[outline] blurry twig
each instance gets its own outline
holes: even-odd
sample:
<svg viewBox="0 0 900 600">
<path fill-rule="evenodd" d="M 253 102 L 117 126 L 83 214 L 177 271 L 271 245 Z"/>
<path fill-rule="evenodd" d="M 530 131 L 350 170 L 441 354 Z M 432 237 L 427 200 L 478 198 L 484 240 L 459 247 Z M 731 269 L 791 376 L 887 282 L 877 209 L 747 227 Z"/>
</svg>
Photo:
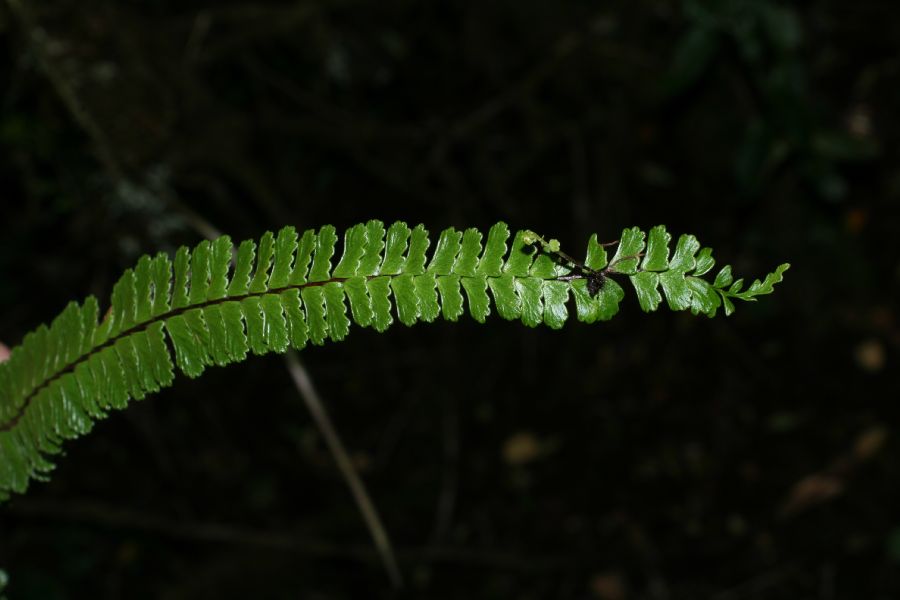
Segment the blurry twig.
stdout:
<svg viewBox="0 0 900 600">
<path fill-rule="evenodd" d="M 333 426 L 309 375 L 292 351 L 286 358 L 287 367 L 300 395 L 327 442 L 329 448 L 356 501 L 390 577 L 394 585 L 401 586 L 402 580 L 387 533 Z M 103 130 L 80 100 L 75 87 L 54 63 L 45 48 L 46 34 L 37 24 L 28 5 L 20 0 L 7 0 L 8 5 L 18 21 L 43 73 L 79 127 L 87 133 L 108 176 L 114 183 L 127 182 L 128 178 L 123 167 Z M 208 220 L 170 194 L 164 194 L 162 199 L 173 209 L 184 217 L 188 225 L 204 237 L 211 239 L 221 236 L 221 231 Z"/>
<path fill-rule="evenodd" d="M 221 543 L 294 552 L 321 558 L 336 558 L 368 562 L 379 560 L 381 555 L 368 546 L 355 544 L 338 544 L 324 540 L 317 540 L 279 531 L 267 531 L 235 526 L 227 523 L 203 522 L 192 522 L 89 502 L 55 502 L 23 497 L 3 508 L 7 515 L 21 518 L 62 521 L 68 523 L 81 523 L 95 527 L 146 532 L 160 537 L 197 543 Z M 411 562 L 454 563 L 494 569 L 523 570 L 545 570 L 568 569 L 577 564 L 594 564 L 599 557 L 591 553 L 580 553 L 572 555 L 547 555 L 525 556 L 500 550 L 433 545 L 427 546 L 399 548 L 397 554 L 402 560 Z"/>
<path fill-rule="evenodd" d="M 334 457 L 338 467 L 345 479 L 369 529 L 385 567 L 394 585 L 398 587 L 402 587 L 402 578 L 390 540 L 377 511 L 365 487 L 353 466 L 352 462 L 325 409 L 308 373 L 300 361 L 296 351 L 290 349 L 284 357 L 289 373 Z"/>
<path fill-rule="evenodd" d="M 455 196 L 472 197 L 472 193 L 465 187 L 464 180 L 453 166 L 450 157 L 455 146 L 459 144 L 483 127 L 528 97 L 548 78 L 553 74 L 561 62 L 573 54 L 584 43 L 584 36 L 581 32 L 575 31 L 563 35 L 552 45 L 547 54 L 517 80 L 484 101 L 468 113 L 454 120 L 438 136 L 430 150 L 427 163 L 430 170 L 439 175 L 445 185 L 454 191 Z M 509 200 L 502 191 L 502 185 L 496 184 L 488 187 L 488 191 L 492 191 L 495 201 Z"/>
<path fill-rule="evenodd" d="M 186 54 L 191 61 L 203 64 L 211 63 L 231 54 L 244 50 L 247 46 L 262 39 L 270 41 L 281 36 L 296 35 L 301 27 L 309 23 L 319 10 L 316 5 L 309 3 L 292 3 L 282 6 L 250 2 L 236 5 L 227 4 L 199 11 L 195 17 L 195 25 L 186 48 Z M 222 34 L 217 37 L 210 34 L 220 25 L 228 35 Z"/>
<path fill-rule="evenodd" d="M 7 4 L 17 20 L 40 69 L 78 126 L 87 134 L 93 145 L 99 161 L 110 179 L 116 185 L 130 180 L 105 133 L 91 113 L 81 101 L 75 87 L 53 61 L 46 49 L 47 34 L 37 23 L 28 5 L 20 0 L 7 0 Z M 170 194 L 159 191 L 166 203 L 183 217 L 189 226 L 207 238 L 219 237 L 221 232 L 195 211 Z"/>
<path fill-rule="evenodd" d="M 474 110 L 456 121 L 450 127 L 444 142 L 448 144 L 465 137 L 480 127 L 489 122 L 536 88 L 550 76 L 561 62 L 575 52 L 584 41 L 584 36 L 579 32 L 570 32 L 560 37 L 551 48 L 549 53 L 521 78 L 508 87 L 489 99 Z M 442 144 L 438 151 L 445 150 Z"/>
<path fill-rule="evenodd" d="M 11 12 L 18 21 L 24 35 L 40 69 L 75 121 L 88 135 L 93 142 L 100 161 L 108 172 L 117 180 L 122 178 L 120 166 L 111 150 L 106 136 L 93 117 L 82 104 L 73 86 L 55 66 L 46 49 L 46 31 L 37 25 L 28 5 L 18 0 L 6 0 Z"/>
<path fill-rule="evenodd" d="M 445 536 L 450 526 L 457 499 L 459 482 L 458 467 L 460 451 L 458 406 L 456 402 L 456 398 L 448 394 L 442 394 L 443 420 L 443 462 L 441 490 L 438 499 L 433 530 L 431 538 L 435 543 L 439 543 Z"/>
<path fill-rule="evenodd" d="M 751 597 L 760 595 L 763 592 L 779 585 L 789 576 L 788 570 L 782 567 L 761 573 L 737 585 L 730 589 L 722 591 L 712 596 L 712 600 L 738 600 L 743 597 Z"/>
<path fill-rule="evenodd" d="M 882 451 L 889 438 L 889 430 L 882 425 L 877 424 L 868 427 L 857 436 L 852 448 L 836 457 L 823 469 L 803 477 L 793 485 L 782 505 L 778 515 L 783 518 L 792 517 L 817 505 L 825 503 L 844 493 L 853 474 Z"/>
</svg>

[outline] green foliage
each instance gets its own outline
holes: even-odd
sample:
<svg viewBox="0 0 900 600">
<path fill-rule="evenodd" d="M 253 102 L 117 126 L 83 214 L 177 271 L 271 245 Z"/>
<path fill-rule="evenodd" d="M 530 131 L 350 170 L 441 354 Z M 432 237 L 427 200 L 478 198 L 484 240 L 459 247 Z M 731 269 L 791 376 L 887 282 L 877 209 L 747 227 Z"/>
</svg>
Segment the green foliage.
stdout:
<svg viewBox="0 0 900 600">
<path fill-rule="evenodd" d="M 661 225 L 650 230 L 649 238 L 638 228 L 625 229 L 610 262 L 602 245 L 592 235 L 584 264 L 561 252 L 558 240 L 547 241 L 531 231 L 518 231 L 507 250 L 510 233 L 505 223 L 494 224 L 485 240 L 478 230 L 443 230 L 429 258 L 429 234 L 421 224 L 412 229 L 400 221 L 386 228 L 375 220 L 349 228 L 343 238 L 343 250 L 333 266 L 338 235 L 332 225 L 298 234 L 292 226 L 240 244 L 235 254 L 230 237 L 200 242 L 192 251 L 182 246 L 171 261 L 166 254 L 141 258 L 113 287 L 109 312 L 98 323 L 99 303 L 91 296 L 81 305 L 71 302 L 50 325 L 29 333 L 0 368 L 0 499 L 25 490 L 30 479 L 41 479 L 54 467 L 46 458 L 59 452 L 62 441 L 88 433 L 95 421 L 173 383 L 176 369 L 190 377 L 200 376 L 206 368 L 240 362 L 248 357 L 345 339 L 352 323 L 384 332 L 396 319 L 406 325 L 443 318 L 455 322 L 467 309 L 474 319 L 484 323 L 494 305 L 501 318 L 560 329 L 569 315 L 569 296 L 574 298 L 576 318 L 588 324 L 616 315 L 625 292 L 614 277 L 629 278 L 644 312 L 655 310 L 665 297 L 669 308 L 714 316 L 721 305 L 727 315 L 733 311 L 732 299 L 750 300 L 772 291 L 788 264 L 743 289 L 743 280 L 734 281 L 728 265 L 710 282 L 702 278 L 714 265 L 711 252 L 690 235 L 681 235 L 670 258 L 670 236 Z"/>
<path fill-rule="evenodd" d="M 799 174 L 826 200 L 840 200 L 846 195 L 847 187 L 839 168 L 842 163 L 872 160 L 882 151 L 872 138 L 854 134 L 823 121 L 809 108 L 816 95 L 807 83 L 812 78 L 803 49 L 805 35 L 801 9 L 797 6 L 775 0 L 721 0 L 714 2 L 703 0 L 686 0 L 682 3 L 686 27 L 673 52 L 667 77 L 662 80 L 662 96 L 669 99 L 683 95 L 702 80 L 716 74 L 715 63 L 725 61 L 735 61 L 741 64 L 734 71 L 741 90 L 749 91 L 758 106 L 745 121 L 745 129 L 737 146 L 734 167 L 740 191 L 750 196 L 759 194 L 765 183 L 787 163 L 793 163 Z"/>
</svg>

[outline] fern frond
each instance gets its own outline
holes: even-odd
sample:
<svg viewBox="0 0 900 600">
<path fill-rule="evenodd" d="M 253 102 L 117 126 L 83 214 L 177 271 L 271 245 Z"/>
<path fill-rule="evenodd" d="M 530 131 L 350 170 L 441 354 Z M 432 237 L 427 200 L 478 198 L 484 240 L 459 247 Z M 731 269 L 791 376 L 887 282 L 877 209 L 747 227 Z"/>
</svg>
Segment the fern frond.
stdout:
<svg viewBox="0 0 900 600">
<path fill-rule="evenodd" d="M 71 302 L 51 324 L 29 333 L 0 368 L 0 499 L 25 490 L 30 479 L 42 479 L 54 467 L 47 458 L 59 452 L 62 442 L 88 433 L 95 421 L 173 383 L 176 370 L 195 378 L 207 368 L 244 361 L 249 353 L 257 355 L 343 340 L 352 323 L 384 332 L 396 319 L 406 325 L 439 318 L 456 321 L 466 310 L 480 323 L 490 315 L 492 303 L 501 318 L 560 329 L 568 318 L 571 295 L 578 320 L 587 323 L 613 318 L 626 292 L 615 278 L 629 278 L 644 312 L 656 310 L 664 298 L 670 308 L 714 316 L 720 305 L 728 315 L 734 310 L 732 299 L 749 300 L 771 292 L 789 266 L 785 264 L 744 290 L 742 280 L 734 281 L 728 265 L 710 282 L 703 278 L 715 266 L 711 251 L 689 235 L 680 236 L 670 259 L 671 236 L 659 225 L 646 234 L 637 227 L 624 230 L 611 261 L 595 235 L 590 238 L 583 264 L 560 251 L 558 240 L 546 241 L 532 231 L 518 231 L 511 240 L 507 224 L 497 222 L 484 237 L 477 229 L 442 231 L 430 256 L 428 230 L 398 222 L 387 228 L 377 219 L 347 229 L 336 264 L 337 231 L 331 225 L 299 234 L 292 226 L 240 244 L 235 252 L 229 236 L 179 249 L 172 260 L 164 254 L 143 257 L 113 285 L 110 309 L 101 321 L 98 301 L 90 296 L 81 305 Z"/>
</svg>

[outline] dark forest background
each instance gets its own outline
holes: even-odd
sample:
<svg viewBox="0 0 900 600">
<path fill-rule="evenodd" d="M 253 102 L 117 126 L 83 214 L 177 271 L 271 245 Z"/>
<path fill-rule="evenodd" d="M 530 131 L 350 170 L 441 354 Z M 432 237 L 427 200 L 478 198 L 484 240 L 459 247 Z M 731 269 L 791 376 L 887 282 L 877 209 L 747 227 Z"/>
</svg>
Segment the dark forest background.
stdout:
<svg viewBox="0 0 900 600">
<path fill-rule="evenodd" d="M 347 341 L 301 353 L 393 539 L 406 587 L 394 591 L 343 479 L 277 355 L 206 373 L 101 422 L 90 436 L 69 445 L 52 478 L 0 508 L 0 567 L 10 574 L 9 600 L 97 598 L 569 598 L 611 600 L 900 598 L 900 378 L 894 376 L 900 333 L 896 311 L 900 274 L 896 245 L 900 208 L 900 8 L 892 0 L 673 0 L 422 2 L 401 1 L 9 0 L 0 3 L 0 340 L 11 346 L 73 299 L 108 296 L 112 282 L 142 254 L 198 242 L 207 223 L 241 240 L 281 226 L 346 226 L 372 218 L 423 222 L 430 228 L 488 226 L 498 220 L 560 239 L 569 252 L 579 254 L 591 232 L 608 241 L 632 224 L 694 233 L 740 274 L 758 278 L 785 260 L 794 265 L 774 295 L 713 320 L 668 312 L 642 314 L 630 288 L 621 313 L 610 324 L 534 330 L 499 320 L 394 328 L 385 335 L 355 328 Z"/>
</svg>

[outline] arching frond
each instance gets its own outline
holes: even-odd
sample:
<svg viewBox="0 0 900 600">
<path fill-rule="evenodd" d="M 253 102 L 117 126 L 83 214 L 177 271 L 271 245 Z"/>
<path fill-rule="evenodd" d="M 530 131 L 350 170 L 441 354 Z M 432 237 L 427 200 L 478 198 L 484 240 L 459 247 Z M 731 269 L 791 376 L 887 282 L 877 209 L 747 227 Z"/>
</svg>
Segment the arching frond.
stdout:
<svg viewBox="0 0 900 600">
<path fill-rule="evenodd" d="M 44 477 L 54 466 L 47 458 L 59 452 L 62 442 L 88 433 L 95 421 L 173 383 L 176 369 L 195 378 L 207 368 L 243 361 L 246 357 L 345 339 L 352 323 L 384 332 L 396 319 L 406 325 L 439 318 L 455 321 L 467 310 L 476 321 L 485 322 L 493 306 L 500 317 L 533 326 L 562 327 L 569 316 L 572 297 L 577 320 L 587 323 L 613 318 L 625 293 L 617 278 L 630 279 L 642 310 L 655 311 L 665 297 L 668 307 L 713 317 L 721 305 L 727 315 L 734 310 L 732 299 L 752 300 L 771 291 L 789 265 L 785 264 L 743 290 L 743 280 L 734 281 L 728 265 L 711 282 L 703 278 L 714 266 L 713 254 L 690 235 L 680 236 L 670 257 L 671 237 L 661 225 L 651 229 L 648 236 L 638 228 L 624 229 L 611 261 L 595 235 L 589 241 L 584 263 L 561 252 L 557 240 L 546 241 L 532 231 L 518 231 L 512 238 L 506 224 L 497 222 L 484 236 L 476 229 L 442 231 L 429 255 L 429 233 L 421 224 L 411 229 L 403 222 L 385 226 L 377 219 L 346 230 L 341 253 L 336 257 L 337 231 L 329 225 L 299 234 L 292 226 L 240 244 L 235 252 L 229 236 L 179 249 L 172 260 L 165 254 L 142 258 L 113 285 L 110 309 L 101 321 L 98 301 L 91 296 L 81 304 L 71 302 L 53 322 L 28 334 L 0 367 L 0 499 L 25 490 L 30 479 Z"/>
</svg>

